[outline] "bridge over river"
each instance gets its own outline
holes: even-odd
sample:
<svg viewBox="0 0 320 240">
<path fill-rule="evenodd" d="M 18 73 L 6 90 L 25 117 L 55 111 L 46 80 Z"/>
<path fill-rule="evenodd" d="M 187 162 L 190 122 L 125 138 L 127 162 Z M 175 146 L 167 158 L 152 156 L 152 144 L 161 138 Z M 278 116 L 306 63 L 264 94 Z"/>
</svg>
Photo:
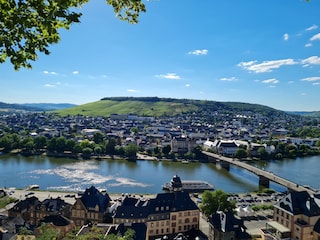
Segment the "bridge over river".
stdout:
<svg viewBox="0 0 320 240">
<path fill-rule="evenodd" d="M 245 169 L 248 171 L 253 173 L 259 177 L 259 186 L 269 188 L 269 185 L 270 181 L 277 183 L 285 187 L 289 190 L 294 191 L 306 191 L 310 194 L 312 195 L 316 193 L 316 190 L 314 190 L 308 187 L 302 186 L 298 184 L 283 178 L 274 174 L 274 173 L 266 171 L 236 159 L 232 158 L 225 157 L 220 155 L 204 151 L 201 152 L 206 155 L 210 161 L 215 162 L 219 162 L 223 168 L 229 170 L 229 166 L 232 165 Z"/>
</svg>

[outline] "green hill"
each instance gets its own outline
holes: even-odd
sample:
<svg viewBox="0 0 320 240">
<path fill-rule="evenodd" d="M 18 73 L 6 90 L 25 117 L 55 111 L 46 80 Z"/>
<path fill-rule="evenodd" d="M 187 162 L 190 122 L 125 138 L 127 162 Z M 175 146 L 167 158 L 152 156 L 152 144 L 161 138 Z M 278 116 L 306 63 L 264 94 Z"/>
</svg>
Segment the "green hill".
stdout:
<svg viewBox="0 0 320 240">
<path fill-rule="evenodd" d="M 221 102 L 200 100 L 180 99 L 149 97 L 142 97 L 138 98 L 134 97 L 114 97 L 112 98 L 104 98 L 99 101 L 76 106 L 71 108 L 55 111 L 62 116 L 71 115 L 103 116 L 108 117 L 112 114 L 135 114 L 141 116 L 154 116 L 156 117 L 166 115 L 172 116 L 177 114 L 190 112 L 217 111 L 249 111 L 260 112 L 264 114 L 285 114 L 284 112 L 276 110 L 266 106 L 256 104 L 252 104 L 235 102 Z"/>
</svg>

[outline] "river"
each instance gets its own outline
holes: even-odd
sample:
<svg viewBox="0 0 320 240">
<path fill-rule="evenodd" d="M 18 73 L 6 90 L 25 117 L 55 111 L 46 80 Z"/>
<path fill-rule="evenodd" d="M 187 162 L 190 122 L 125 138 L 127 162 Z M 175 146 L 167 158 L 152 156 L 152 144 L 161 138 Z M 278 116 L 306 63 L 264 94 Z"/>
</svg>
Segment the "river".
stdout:
<svg viewBox="0 0 320 240">
<path fill-rule="evenodd" d="M 24 188 L 29 185 L 34 184 L 40 185 L 40 189 L 47 190 L 77 191 L 82 190 L 93 185 L 99 188 L 107 189 L 108 193 L 137 193 L 142 194 L 163 192 L 161 186 L 166 182 L 170 181 L 174 174 L 178 174 L 182 180 L 204 180 L 214 185 L 216 189 L 221 189 L 227 192 L 237 193 L 255 191 L 258 187 L 258 177 L 248 171 L 235 167 L 231 167 L 229 172 L 216 166 L 212 163 L 206 163 L 192 162 L 185 164 L 180 162 L 158 161 L 141 161 L 131 162 L 124 160 L 77 160 L 62 158 L 57 158 L 42 156 L 33 156 L 27 157 L 19 155 L 3 154 L 0 157 L 0 187 L 9 187 Z M 312 156 L 314 157 L 299 158 L 292 160 L 288 160 L 261 162 L 256 162 L 252 164 L 285 178 L 302 185 L 307 185 L 319 189 L 320 187 L 320 176 L 319 172 L 320 160 L 320 156 Z M 269 186 L 277 191 L 282 191 L 287 190 L 283 187 L 272 183 Z"/>
</svg>

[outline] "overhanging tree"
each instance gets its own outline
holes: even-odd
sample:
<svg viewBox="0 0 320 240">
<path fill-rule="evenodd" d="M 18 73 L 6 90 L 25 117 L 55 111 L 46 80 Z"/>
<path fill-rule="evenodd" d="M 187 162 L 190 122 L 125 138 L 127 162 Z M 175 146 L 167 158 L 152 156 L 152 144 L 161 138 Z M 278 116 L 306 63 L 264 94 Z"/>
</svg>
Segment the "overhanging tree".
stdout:
<svg viewBox="0 0 320 240">
<path fill-rule="evenodd" d="M 228 195 L 222 190 L 218 189 L 214 191 L 205 191 L 202 195 L 202 202 L 200 206 L 201 211 L 208 217 L 209 216 L 213 214 L 218 210 L 222 211 L 226 211 L 233 212 L 236 207 L 236 205 L 235 201 L 229 201 L 228 199 Z"/>
<path fill-rule="evenodd" d="M 58 43 L 60 39 L 59 29 L 69 29 L 71 24 L 80 22 L 81 13 L 80 8 L 90 0 L 0 0 L 0 63 L 4 63 L 9 59 L 15 70 L 19 70 L 21 67 L 32 68 L 31 62 L 37 59 L 39 53 L 50 54 L 49 47 L 51 44 Z M 141 0 L 106 0 L 106 3 L 112 6 L 117 17 L 130 23 L 138 23 L 139 14 L 146 11 L 145 6 Z"/>
</svg>

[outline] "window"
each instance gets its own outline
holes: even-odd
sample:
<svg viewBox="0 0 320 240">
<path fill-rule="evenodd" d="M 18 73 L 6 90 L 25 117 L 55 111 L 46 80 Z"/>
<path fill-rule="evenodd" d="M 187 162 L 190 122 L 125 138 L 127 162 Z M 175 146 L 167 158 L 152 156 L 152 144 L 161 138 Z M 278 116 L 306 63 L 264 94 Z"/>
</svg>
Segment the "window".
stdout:
<svg viewBox="0 0 320 240">
<path fill-rule="evenodd" d="M 172 215 L 172 220 L 176 220 L 176 215 Z"/>
</svg>

